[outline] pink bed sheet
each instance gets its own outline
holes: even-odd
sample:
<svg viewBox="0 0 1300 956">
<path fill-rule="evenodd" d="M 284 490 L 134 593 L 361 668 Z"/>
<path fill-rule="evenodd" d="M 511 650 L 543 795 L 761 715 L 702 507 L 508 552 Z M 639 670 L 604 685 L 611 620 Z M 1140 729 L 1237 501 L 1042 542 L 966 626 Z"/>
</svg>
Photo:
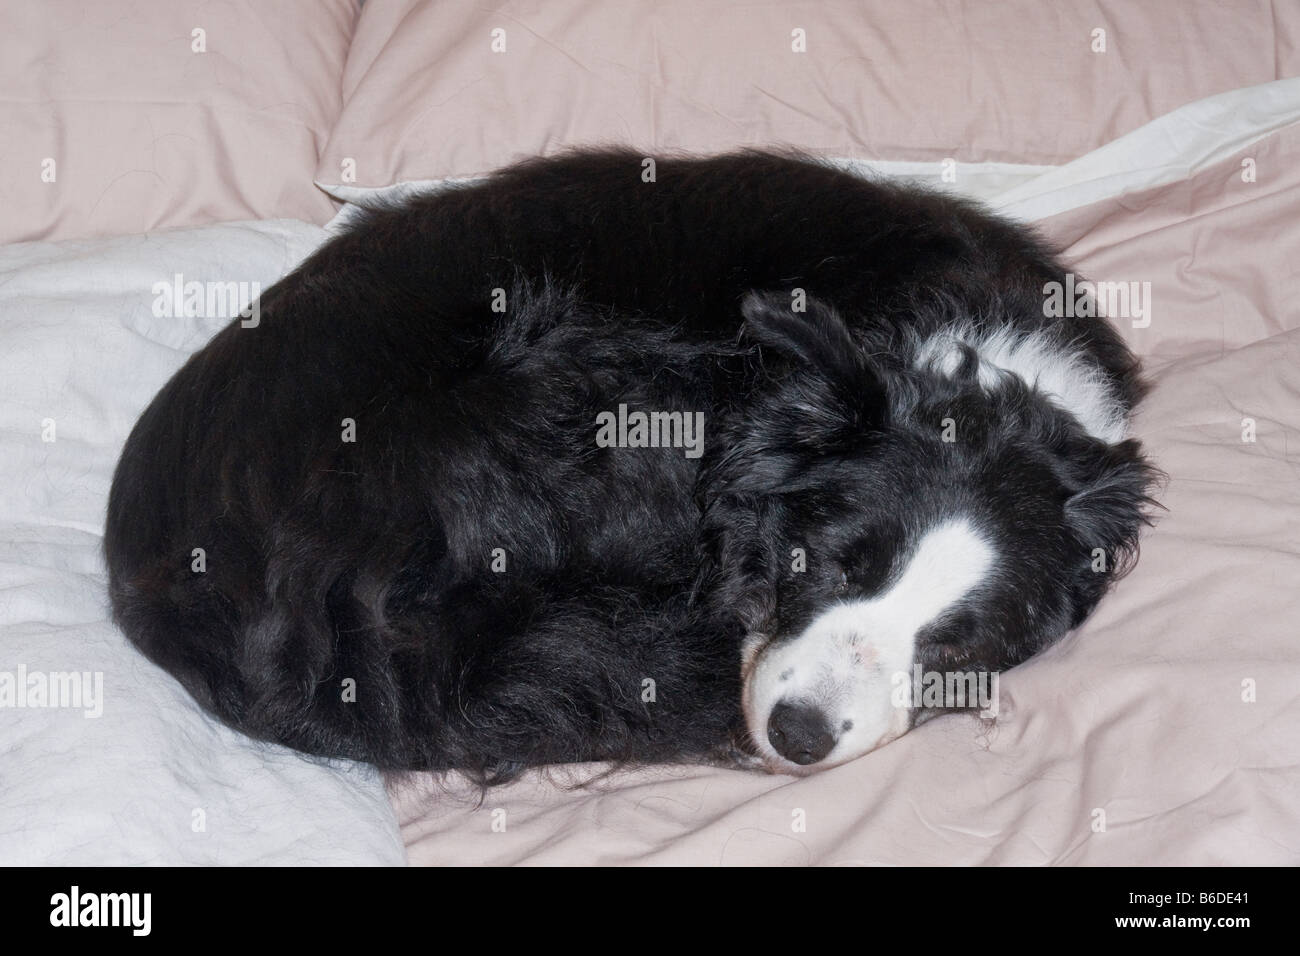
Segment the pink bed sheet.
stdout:
<svg viewBox="0 0 1300 956">
<path fill-rule="evenodd" d="M 666 150 L 716 152 L 744 145 L 787 143 L 841 158 L 1053 164 L 1069 161 L 1186 103 L 1222 92 L 1300 73 L 1300 6 L 1273 0 L 1228 0 L 1214 3 L 1003 0 L 642 0 L 613 3 L 585 0 L 370 0 L 362 11 L 342 82 L 346 106 L 323 152 L 316 178 L 323 184 L 381 188 L 397 182 L 479 175 L 526 156 L 608 141 Z"/>
<path fill-rule="evenodd" d="M 1113 321 L 1147 362 L 1154 387 L 1133 428 L 1169 477 L 1157 526 L 1143 537 L 1141 560 L 1078 632 L 1001 679 L 1003 711 L 994 726 L 961 715 L 936 720 L 871 755 L 825 773 L 798 780 L 726 769 L 666 768 L 630 772 L 575 789 L 590 767 L 536 775 L 489 793 L 482 805 L 460 784 L 419 775 L 393 781 L 391 788 L 412 864 L 1281 864 L 1300 863 L 1300 241 L 1300 125 L 1293 124 L 1184 179 L 1056 215 L 1040 225 L 1085 276 L 1151 283 L 1150 318 L 1119 316 Z"/>
</svg>

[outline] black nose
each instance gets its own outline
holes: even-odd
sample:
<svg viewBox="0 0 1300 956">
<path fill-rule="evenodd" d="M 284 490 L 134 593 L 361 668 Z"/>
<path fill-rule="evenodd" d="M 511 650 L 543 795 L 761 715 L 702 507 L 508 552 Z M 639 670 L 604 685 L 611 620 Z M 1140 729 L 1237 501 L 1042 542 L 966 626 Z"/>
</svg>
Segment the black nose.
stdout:
<svg viewBox="0 0 1300 956">
<path fill-rule="evenodd" d="M 803 705 L 793 705 L 783 702 L 776 705 L 769 716 L 768 727 L 768 739 L 777 752 L 787 759 L 799 765 L 810 765 L 823 759 L 834 747 L 836 739 L 824 714 L 814 707 Z"/>
</svg>

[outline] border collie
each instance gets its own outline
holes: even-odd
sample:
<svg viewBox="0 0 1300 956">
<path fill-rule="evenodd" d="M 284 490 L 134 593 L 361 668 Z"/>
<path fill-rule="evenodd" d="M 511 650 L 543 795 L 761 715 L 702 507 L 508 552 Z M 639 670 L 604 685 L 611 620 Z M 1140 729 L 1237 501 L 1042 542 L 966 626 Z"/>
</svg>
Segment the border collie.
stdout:
<svg viewBox="0 0 1300 956">
<path fill-rule="evenodd" d="M 216 716 L 245 733 L 314 754 L 366 760 L 387 769 L 462 770 L 489 784 L 533 766 L 576 761 L 650 762 L 756 756 L 770 771 L 800 773 L 840 764 L 879 747 L 943 708 L 897 697 L 898 674 L 1000 671 L 1020 663 L 1082 621 L 1134 555 L 1153 473 L 1125 425 L 1142 390 L 1134 357 L 1102 318 L 1045 316 L 1045 285 L 1064 281 L 1065 269 L 1034 236 L 961 200 L 855 176 L 798 156 L 757 153 L 654 161 L 629 151 L 587 151 L 517 164 L 484 180 L 368 212 L 261 297 L 259 324 L 236 320 L 189 360 L 146 409 L 126 445 L 111 489 L 105 543 L 115 617 L 130 639 Z"/>
</svg>

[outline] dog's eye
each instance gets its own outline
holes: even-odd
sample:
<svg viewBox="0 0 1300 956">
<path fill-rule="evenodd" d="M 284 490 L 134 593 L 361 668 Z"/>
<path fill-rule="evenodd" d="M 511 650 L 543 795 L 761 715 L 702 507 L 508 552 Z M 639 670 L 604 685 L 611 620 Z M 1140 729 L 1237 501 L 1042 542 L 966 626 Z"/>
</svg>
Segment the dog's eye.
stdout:
<svg viewBox="0 0 1300 956">
<path fill-rule="evenodd" d="M 848 583 L 848 575 L 847 570 L 841 570 L 839 577 L 838 587 L 842 590 L 847 589 Z"/>
</svg>

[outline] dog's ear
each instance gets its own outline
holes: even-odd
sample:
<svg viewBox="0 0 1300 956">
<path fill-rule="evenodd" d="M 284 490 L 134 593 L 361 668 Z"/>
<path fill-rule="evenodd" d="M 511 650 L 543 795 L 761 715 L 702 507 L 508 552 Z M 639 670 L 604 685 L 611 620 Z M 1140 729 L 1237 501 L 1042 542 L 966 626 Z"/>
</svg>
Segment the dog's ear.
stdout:
<svg viewBox="0 0 1300 956">
<path fill-rule="evenodd" d="M 1151 523 L 1150 510 L 1157 506 L 1151 494 L 1162 474 L 1144 458 L 1138 442 L 1131 440 L 1104 446 L 1089 439 L 1090 453 L 1073 458 L 1078 467 L 1071 479 L 1072 492 L 1064 504 L 1065 516 L 1073 531 L 1080 550 L 1075 585 L 1075 624 L 1087 616 L 1113 581 L 1127 573 L 1136 562 L 1139 531 L 1143 525 Z"/>
<path fill-rule="evenodd" d="M 854 339 L 844 319 L 828 305 L 812 297 L 805 298 L 802 310 L 796 310 L 788 294 L 751 292 L 740 305 L 745 320 L 744 335 L 758 344 L 763 352 L 781 357 L 789 374 L 782 376 L 782 385 L 769 398 L 786 409 L 786 414 L 772 419 L 773 424 L 780 420 L 790 432 L 788 439 L 799 445 L 824 446 L 873 434 L 884 425 L 888 407 L 884 382 L 868 361 L 861 346 Z"/>
<path fill-rule="evenodd" d="M 748 405 L 726 425 L 717 446 L 724 450 L 705 464 L 696 487 L 702 513 L 699 538 L 702 592 L 715 595 L 754 632 L 769 627 L 781 568 L 769 541 L 779 540 L 787 493 L 816 489 L 823 473 L 815 467 L 828 457 L 846 454 L 878 439 L 887 412 L 885 385 L 864 356 L 844 320 L 829 306 L 809 297 L 804 310 L 796 312 L 788 295 L 751 293 L 742 302 L 745 336 L 760 347 L 766 380 Z"/>
<path fill-rule="evenodd" d="M 745 321 L 744 334 L 765 349 L 769 349 L 809 367 L 830 373 L 854 373 L 862 367 L 861 354 L 841 316 L 830 306 L 813 297 L 797 300 L 792 296 L 781 293 L 749 292 L 741 302 L 741 311 Z"/>
</svg>

